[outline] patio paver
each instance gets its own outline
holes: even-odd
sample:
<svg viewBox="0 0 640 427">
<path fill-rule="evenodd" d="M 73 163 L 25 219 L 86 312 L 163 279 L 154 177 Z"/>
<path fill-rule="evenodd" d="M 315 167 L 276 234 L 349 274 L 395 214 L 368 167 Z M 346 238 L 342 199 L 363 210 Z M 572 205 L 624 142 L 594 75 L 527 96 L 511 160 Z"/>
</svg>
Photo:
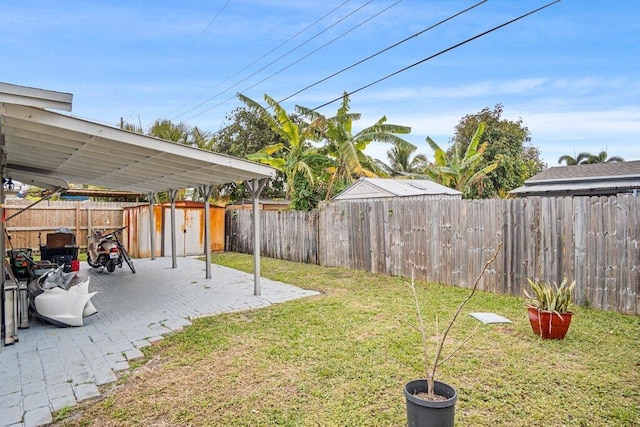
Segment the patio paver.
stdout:
<svg viewBox="0 0 640 427">
<path fill-rule="evenodd" d="M 52 412 L 86 399 L 99 395 L 98 386 L 117 380 L 117 371 L 128 369 L 128 362 L 142 356 L 140 349 L 190 324 L 190 320 L 199 317 L 263 307 L 318 293 L 261 277 L 261 296 L 253 296 L 253 275 L 212 264 L 212 279 L 205 279 L 205 263 L 197 259 L 186 257 L 177 259 L 178 268 L 171 268 L 171 258 L 162 257 L 154 260 L 146 259 L 134 259 L 137 274 L 132 274 L 126 265 L 112 273 L 90 268 L 83 262 L 79 274 L 80 280 L 91 276 L 89 290 L 99 292 L 91 300 L 99 313 L 84 319 L 84 327 L 59 328 L 30 317 L 30 328 L 19 330 L 17 344 L 0 348 L 0 426 L 38 426 L 52 421 Z"/>
</svg>

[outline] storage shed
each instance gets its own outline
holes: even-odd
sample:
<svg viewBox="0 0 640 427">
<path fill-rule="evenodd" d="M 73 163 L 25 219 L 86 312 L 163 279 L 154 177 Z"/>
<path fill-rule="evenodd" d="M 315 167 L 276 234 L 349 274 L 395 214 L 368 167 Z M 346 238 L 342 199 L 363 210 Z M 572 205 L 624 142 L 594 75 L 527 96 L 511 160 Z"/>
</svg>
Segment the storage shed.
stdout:
<svg viewBox="0 0 640 427">
<path fill-rule="evenodd" d="M 404 198 L 427 199 L 462 199 L 462 193 L 458 191 L 434 182 L 430 180 L 406 179 L 359 178 L 359 180 L 333 198 L 337 201 L 387 198 L 396 198 L 400 197 Z"/>
</svg>

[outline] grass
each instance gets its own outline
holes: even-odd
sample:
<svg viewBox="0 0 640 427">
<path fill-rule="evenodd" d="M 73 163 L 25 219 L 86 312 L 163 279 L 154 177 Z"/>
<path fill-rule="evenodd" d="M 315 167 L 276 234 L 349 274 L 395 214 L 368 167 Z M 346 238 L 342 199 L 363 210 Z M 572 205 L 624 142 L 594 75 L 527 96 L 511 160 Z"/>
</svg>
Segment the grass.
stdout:
<svg viewBox="0 0 640 427">
<path fill-rule="evenodd" d="M 407 381 L 422 377 L 420 339 L 417 331 L 405 324 L 416 322 L 408 280 L 343 269 L 328 268 L 263 258 L 261 271 L 265 277 L 320 291 L 322 295 L 255 310 L 199 319 L 191 326 L 146 349 L 146 362 L 106 393 L 104 398 L 80 406 L 58 425 L 106 426 L 144 426 L 148 425 L 197 426 L 393 426 L 406 425 L 405 403 L 401 388 Z M 438 378 L 456 387 L 459 395 L 456 413 L 457 426 L 499 426 L 564 425 L 569 426 L 640 425 L 640 317 L 579 308 L 564 341 L 543 341 L 532 333 L 523 305 L 523 299 L 480 292 L 473 297 L 451 333 L 448 348 L 453 349 L 478 322 L 465 313 L 490 310 L 512 319 L 513 325 L 483 325 L 461 351 L 443 365 Z M 468 291 L 454 287 L 416 282 L 427 322 L 444 324 Z M 253 259 L 247 255 L 226 253 L 213 255 L 213 262 L 251 272 Z"/>
</svg>

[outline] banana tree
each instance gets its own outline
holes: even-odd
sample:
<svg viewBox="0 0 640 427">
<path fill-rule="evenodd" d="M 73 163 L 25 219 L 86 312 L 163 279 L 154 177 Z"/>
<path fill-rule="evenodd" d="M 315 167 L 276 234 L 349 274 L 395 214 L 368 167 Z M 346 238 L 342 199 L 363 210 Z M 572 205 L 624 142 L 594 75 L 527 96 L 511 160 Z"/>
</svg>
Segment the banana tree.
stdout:
<svg viewBox="0 0 640 427">
<path fill-rule="evenodd" d="M 484 178 L 492 171 L 496 169 L 499 163 L 498 161 L 479 169 L 484 152 L 488 145 L 488 141 L 482 144 L 479 143 L 485 128 L 484 123 L 481 122 L 463 154 L 455 145 L 449 153 L 441 148 L 438 144 L 429 137 L 426 138 L 427 142 L 434 152 L 434 161 L 427 166 L 425 170 L 426 174 L 435 181 L 441 184 L 457 190 L 468 196 L 473 189 L 481 186 Z"/>
<path fill-rule="evenodd" d="M 326 141 L 322 152 L 332 160 L 332 165 L 326 171 L 329 176 L 329 184 L 327 194 L 327 199 L 333 195 L 336 184 L 347 186 L 353 183 L 358 177 L 374 177 L 387 175 L 385 171 L 377 165 L 374 159 L 363 152 L 371 142 L 375 141 L 389 143 L 396 145 L 409 143 L 395 134 L 407 134 L 411 131 L 410 127 L 386 123 L 387 119 L 385 115 L 372 125 L 353 135 L 353 122 L 361 118 L 361 113 L 349 113 L 349 95 L 345 93 L 342 99 L 342 103 L 335 116 L 327 119 L 321 114 L 306 108 L 297 106 L 296 111 L 308 118 L 314 123 L 313 129 L 318 133 L 318 137 Z"/>
<path fill-rule="evenodd" d="M 256 153 L 247 155 L 248 159 L 260 162 L 273 167 L 284 175 L 286 184 L 286 193 L 288 198 L 293 201 L 297 195 L 296 186 L 297 178 L 301 177 L 313 186 L 315 179 L 314 173 L 310 163 L 313 157 L 318 155 L 318 150 L 309 143 L 315 136 L 313 123 L 296 123 L 279 103 L 272 98 L 265 94 L 264 98 L 267 104 L 273 109 L 272 113 L 255 101 L 239 93 L 238 98 L 248 106 L 255 109 L 263 121 L 268 124 L 271 129 L 281 137 L 284 142 L 268 145 Z"/>
</svg>

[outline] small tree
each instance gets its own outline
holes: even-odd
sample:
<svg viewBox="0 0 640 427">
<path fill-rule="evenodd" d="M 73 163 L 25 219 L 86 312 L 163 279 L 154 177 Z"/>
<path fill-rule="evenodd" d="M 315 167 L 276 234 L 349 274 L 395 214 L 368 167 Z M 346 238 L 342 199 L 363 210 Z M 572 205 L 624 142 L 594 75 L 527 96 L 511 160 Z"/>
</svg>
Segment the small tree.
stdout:
<svg viewBox="0 0 640 427">
<path fill-rule="evenodd" d="M 425 378 L 427 382 L 427 397 L 430 401 L 435 399 L 434 384 L 438 367 L 440 366 L 450 358 L 469 341 L 471 334 L 450 354 L 446 357 L 442 358 L 442 352 L 449 333 L 465 305 L 473 296 L 482 277 L 487 269 L 496 259 L 502 247 L 502 242 L 499 242 L 493 255 L 484 265 L 481 271 L 475 280 L 471 291 L 463 301 L 459 305 L 441 335 L 436 322 L 436 345 L 433 358 L 430 357 L 430 342 L 426 328 L 422 317 L 420 305 L 412 273 L 411 284 L 411 288 L 418 319 L 418 326 L 414 326 L 421 334 L 424 360 Z"/>
</svg>

